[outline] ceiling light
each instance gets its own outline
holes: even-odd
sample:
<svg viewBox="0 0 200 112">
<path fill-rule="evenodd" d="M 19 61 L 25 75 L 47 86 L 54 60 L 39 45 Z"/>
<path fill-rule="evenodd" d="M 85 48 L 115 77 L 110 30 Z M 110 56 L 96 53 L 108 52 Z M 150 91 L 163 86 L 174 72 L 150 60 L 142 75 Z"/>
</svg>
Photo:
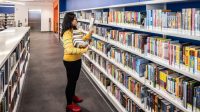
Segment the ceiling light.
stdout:
<svg viewBox="0 0 200 112">
<path fill-rule="evenodd" d="M 5 0 L 0 0 L 0 3 L 3 2 L 7 1 Z"/>
<path fill-rule="evenodd" d="M 8 1 L 5 2 L 9 3 L 22 5 L 26 5 L 25 4 L 24 2 L 18 2 L 6 0 Z"/>
</svg>

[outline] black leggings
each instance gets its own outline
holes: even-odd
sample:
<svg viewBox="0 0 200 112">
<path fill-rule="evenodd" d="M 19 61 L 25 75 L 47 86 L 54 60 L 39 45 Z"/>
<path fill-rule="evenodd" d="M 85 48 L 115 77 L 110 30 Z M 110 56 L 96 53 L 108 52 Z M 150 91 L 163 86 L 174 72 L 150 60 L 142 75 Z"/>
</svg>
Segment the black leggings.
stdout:
<svg viewBox="0 0 200 112">
<path fill-rule="evenodd" d="M 79 77 L 79 75 L 81 68 L 81 63 L 82 65 L 81 60 L 81 59 L 79 60 L 70 62 L 66 61 L 63 61 L 66 69 L 67 74 L 67 78 L 68 80 L 65 92 L 67 100 L 67 105 L 73 104 L 72 103 L 72 99 L 75 94 L 75 90 L 77 81 Z"/>
</svg>

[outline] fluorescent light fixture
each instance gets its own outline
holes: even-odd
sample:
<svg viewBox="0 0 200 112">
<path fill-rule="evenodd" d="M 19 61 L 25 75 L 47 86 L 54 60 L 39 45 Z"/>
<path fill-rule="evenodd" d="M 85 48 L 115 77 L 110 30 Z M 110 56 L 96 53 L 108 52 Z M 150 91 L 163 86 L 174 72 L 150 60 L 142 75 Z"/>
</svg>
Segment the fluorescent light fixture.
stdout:
<svg viewBox="0 0 200 112">
<path fill-rule="evenodd" d="M 13 6 L 12 6 L 0 5 L 0 7 L 15 7 Z"/>
<path fill-rule="evenodd" d="M 36 11 L 41 12 L 41 9 L 31 9 L 29 10 L 27 11 Z"/>
<path fill-rule="evenodd" d="M 7 1 L 5 0 L 0 0 L 0 3 L 3 2 Z"/>
<path fill-rule="evenodd" d="M 25 4 L 24 2 L 18 2 L 6 0 L 8 1 L 5 2 L 9 3 L 22 5 L 26 5 Z"/>
</svg>

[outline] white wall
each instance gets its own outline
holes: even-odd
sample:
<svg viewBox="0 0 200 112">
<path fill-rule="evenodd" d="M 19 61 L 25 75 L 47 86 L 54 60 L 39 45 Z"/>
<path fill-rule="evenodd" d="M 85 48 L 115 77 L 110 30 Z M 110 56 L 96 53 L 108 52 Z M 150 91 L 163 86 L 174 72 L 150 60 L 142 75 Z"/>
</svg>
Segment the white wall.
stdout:
<svg viewBox="0 0 200 112">
<path fill-rule="evenodd" d="M 21 23 L 22 21 L 22 26 L 28 26 L 28 10 L 40 9 L 41 11 L 41 31 L 49 31 L 49 18 L 51 18 L 51 31 L 53 31 L 53 3 L 43 2 L 44 3 L 38 2 L 28 2 L 30 3 L 25 3 L 25 5 L 20 5 L 16 4 L 15 7 L 15 17 L 16 27 L 19 19 Z M 26 22 L 25 20 L 26 18 Z"/>
</svg>

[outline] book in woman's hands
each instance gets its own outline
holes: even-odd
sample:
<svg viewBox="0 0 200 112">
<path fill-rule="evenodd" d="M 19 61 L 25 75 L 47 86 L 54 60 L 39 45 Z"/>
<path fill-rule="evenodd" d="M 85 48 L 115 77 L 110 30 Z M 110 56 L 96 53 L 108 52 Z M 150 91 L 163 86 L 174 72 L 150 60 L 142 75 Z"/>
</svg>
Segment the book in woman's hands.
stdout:
<svg viewBox="0 0 200 112">
<path fill-rule="evenodd" d="M 96 19 L 92 18 L 90 20 L 89 30 L 91 31 L 93 28 L 95 20 Z"/>
</svg>

